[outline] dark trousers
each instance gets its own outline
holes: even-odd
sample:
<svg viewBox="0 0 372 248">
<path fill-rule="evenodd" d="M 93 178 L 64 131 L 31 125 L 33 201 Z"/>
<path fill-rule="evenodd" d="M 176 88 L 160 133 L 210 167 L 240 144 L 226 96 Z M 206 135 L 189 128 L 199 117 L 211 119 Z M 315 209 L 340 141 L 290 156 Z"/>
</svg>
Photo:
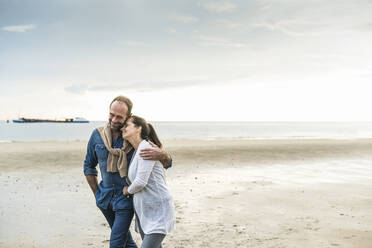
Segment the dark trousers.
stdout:
<svg viewBox="0 0 372 248">
<path fill-rule="evenodd" d="M 134 215 L 134 211 L 130 209 L 125 209 L 113 211 L 110 204 L 107 209 L 99 208 L 102 212 L 106 219 L 111 229 L 110 242 L 110 248 L 138 248 L 136 244 L 132 238 L 129 228 Z"/>
</svg>

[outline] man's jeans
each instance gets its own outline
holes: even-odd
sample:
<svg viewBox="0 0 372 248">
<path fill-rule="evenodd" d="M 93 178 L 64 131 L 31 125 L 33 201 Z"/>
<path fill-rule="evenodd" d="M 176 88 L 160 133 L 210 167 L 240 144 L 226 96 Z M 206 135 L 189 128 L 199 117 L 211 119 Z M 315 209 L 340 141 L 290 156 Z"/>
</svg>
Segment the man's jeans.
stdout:
<svg viewBox="0 0 372 248">
<path fill-rule="evenodd" d="M 114 211 L 113 212 L 111 204 L 110 204 L 107 209 L 99 208 L 102 212 L 111 228 L 110 244 L 110 248 L 137 248 L 137 246 L 133 240 L 129 229 L 134 213 L 133 209 L 125 209 Z"/>
</svg>

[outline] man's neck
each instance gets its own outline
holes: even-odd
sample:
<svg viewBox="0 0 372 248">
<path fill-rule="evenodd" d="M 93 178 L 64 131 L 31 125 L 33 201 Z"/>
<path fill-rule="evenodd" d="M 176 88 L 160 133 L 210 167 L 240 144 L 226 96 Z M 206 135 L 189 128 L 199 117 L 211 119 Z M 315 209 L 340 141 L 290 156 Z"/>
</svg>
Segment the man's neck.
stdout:
<svg viewBox="0 0 372 248">
<path fill-rule="evenodd" d="M 116 131 L 112 131 L 112 138 L 115 140 L 119 138 L 121 136 L 121 132 Z"/>
</svg>

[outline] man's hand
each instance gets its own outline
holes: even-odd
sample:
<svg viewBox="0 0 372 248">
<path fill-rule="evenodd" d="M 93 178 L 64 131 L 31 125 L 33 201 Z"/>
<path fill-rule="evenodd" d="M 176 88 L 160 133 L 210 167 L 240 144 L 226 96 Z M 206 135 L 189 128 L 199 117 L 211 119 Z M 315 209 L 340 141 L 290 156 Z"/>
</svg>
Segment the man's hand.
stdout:
<svg viewBox="0 0 372 248">
<path fill-rule="evenodd" d="M 123 193 L 125 196 L 129 196 L 130 194 L 128 191 L 128 186 L 125 186 L 123 189 Z"/>
<path fill-rule="evenodd" d="M 157 160 L 161 162 L 164 167 L 170 166 L 169 165 L 171 161 L 171 157 L 166 152 L 162 150 L 155 144 L 150 141 L 148 141 L 152 146 L 152 148 L 146 148 L 142 149 L 139 155 L 145 160 L 152 160 L 156 161 Z"/>
<path fill-rule="evenodd" d="M 150 141 L 148 141 L 152 146 L 152 148 L 146 148 L 142 149 L 139 155 L 145 160 L 160 160 L 164 159 L 164 158 L 167 154 L 156 145 Z"/>
</svg>

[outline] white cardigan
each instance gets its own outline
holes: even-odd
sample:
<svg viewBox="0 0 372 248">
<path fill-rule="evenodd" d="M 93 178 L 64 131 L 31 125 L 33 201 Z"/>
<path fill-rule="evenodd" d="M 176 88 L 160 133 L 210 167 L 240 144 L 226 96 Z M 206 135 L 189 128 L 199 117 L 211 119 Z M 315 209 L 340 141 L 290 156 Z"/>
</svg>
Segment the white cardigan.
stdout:
<svg viewBox="0 0 372 248">
<path fill-rule="evenodd" d="M 134 194 L 133 199 L 134 208 L 140 222 L 142 229 L 145 234 L 158 233 L 166 234 L 173 230 L 175 223 L 173 199 L 169 190 L 166 184 L 165 174 L 165 170 L 159 161 L 145 160 L 139 156 L 141 149 L 145 148 L 152 147 L 147 141 L 143 140 L 139 145 L 137 150 L 130 164 L 128 172 L 128 177 L 132 183 L 128 189 L 129 194 Z M 138 233 L 138 228 L 136 224 L 136 230 Z"/>
</svg>

